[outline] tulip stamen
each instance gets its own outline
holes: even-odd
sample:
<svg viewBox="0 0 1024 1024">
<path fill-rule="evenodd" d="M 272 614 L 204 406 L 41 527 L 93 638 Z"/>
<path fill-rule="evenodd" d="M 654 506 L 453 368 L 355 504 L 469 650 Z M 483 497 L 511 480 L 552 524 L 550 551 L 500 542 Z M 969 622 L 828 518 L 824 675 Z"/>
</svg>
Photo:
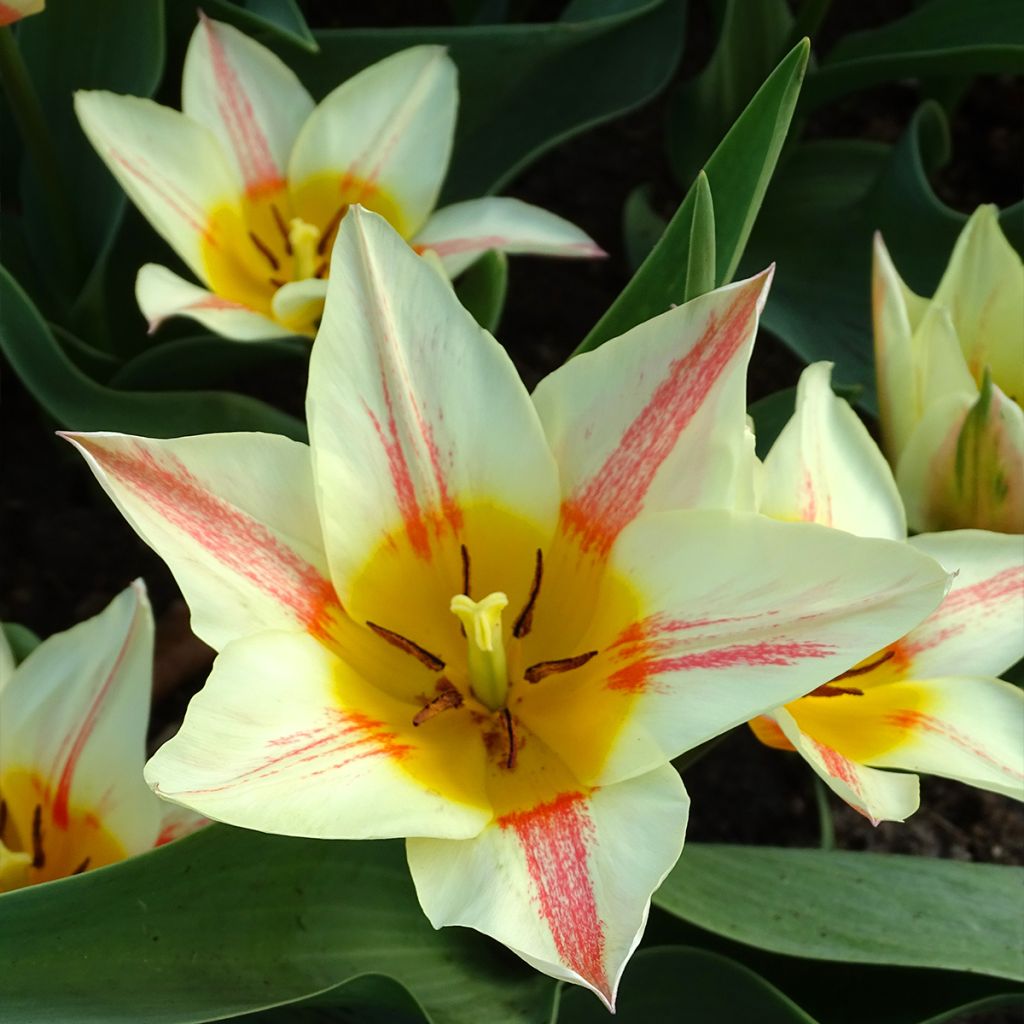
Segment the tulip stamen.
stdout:
<svg viewBox="0 0 1024 1024">
<path fill-rule="evenodd" d="M 445 711 L 460 708 L 463 704 L 463 696 L 452 684 L 447 684 L 438 695 L 427 703 L 412 719 L 412 725 L 416 728 Z M 445 679 L 441 683 L 447 683 Z"/>
<path fill-rule="evenodd" d="M 583 666 L 599 653 L 596 649 L 582 654 L 565 658 L 539 662 L 527 668 L 523 674 L 526 681 L 532 684 L 538 683 L 549 675 L 567 672 Z"/>
<path fill-rule="evenodd" d="M 43 867 L 45 863 L 45 853 L 42 840 L 42 806 L 37 804 L 34 810 L 32 824 L 32 842 L 33 850 L 32 867 L 37 869 Z"/>
<path fill-rule="evenodd" d="M 513 628 L 513 635 L 517 638 L 521 638 L 527 635 L 531 630 L 535 605 L 540 591 L 543 573 L 543 555 L 541 549 L 537 549 L 536 553 L 534 574 L 527 602 L 517 618 Z"/>
<path fill-rule="evenodd" d="M 834 683 L 840 680 L 868 673 L 893 658 L 895 654 L 894 650 L 890 649 L 881 653 L 877 658 L 865 664 L 856 666 L 846 671 L 835 677 L 831 682 Z"/>
<path fill-rule="evenodd" d="M 269 246 L 259 238 L 255 231 L 249 230 L 248 234 L 250 239 L 259 252 L 263 255 L 273 270 L 276 271 L 280 269 L 280 265 L 279 261 Z"/>
<path fill-rule="evenodd" d="M 1 840 L 6 827 L 8 813 L 8 809 L 6 801 L 0 798 L 0 838 Z"/>
<path fill-rule="evenodd" d="M 396 632 L 369 621 L 365 624 L 377 635 L 393 646 L 404 652 L 413 656 L 422 664 L 433 671 L 442 671 L 446 665 L 443 660 L 408 638 Z"/>
<path fill-rule="evenodd" d="M 91 860 L 91 856 L 86 856 L 78 866 L 74 870 L 71 874 L 74 875 L 80 874 L 87 870 Z"/>
<path fill-rule="evenodd" d="M 316 249 L 318 255 L 323 255 L 326 253 L 328 246 L 336 232 L 342 218 L 348 209 L 348 204 L 342 204 L 327 223 L 323 229 L 321 236 Z"/>
<path fill-rule="evenodd" d="M 517 760 L 518 745 L 511 713 L 507 707 L 501 709 L 501 715 L 505 728 L 507 739 L 508 751 L 505 765 L 508 770 L 514 770 Z"/>
<path fill-rule="evenodd" d="M 864 691 L 854 687 L 845 687 L 835 686 L 831 684 L 824 684 L 811 691 L 807 696 L 818 697 L 832 697 L 844 695 L 851 695 L 862 696 Z"/>
<path fill-rule="evenodd" d="M 275 204 L 271 204 L 271 210 L 275 223 L 283 238 L 285 251 L 290 257 L 293 253 L 292 245 L 290 240 L 288 226 L 279 210 Z"/>
<path fill-rule="evenodd" d="M 470 596 L 470 556 L 466 545 L 462 544 L 460 548 L 462 571 L 462 593 L 467 596 Z"/>
</svg>

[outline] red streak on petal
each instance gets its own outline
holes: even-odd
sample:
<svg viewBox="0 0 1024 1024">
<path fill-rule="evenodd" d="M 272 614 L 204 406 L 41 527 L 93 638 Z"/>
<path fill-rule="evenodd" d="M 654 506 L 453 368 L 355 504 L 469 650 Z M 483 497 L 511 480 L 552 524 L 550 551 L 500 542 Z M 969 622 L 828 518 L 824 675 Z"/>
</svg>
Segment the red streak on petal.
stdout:
<svg viewBox="0 0 1024 1024">
<path fill-rule="evenodd" d="M 552 801 L 522 812 L 514 812 L 497 819 L 501 828 L 514 830 L 525 855 L 527 870 L 534 887 L 534 898 L 542 916 L 549 928 L 557 951 L 564 963 L 610 999 L 611 995 L 604 959 L 605 947 L 604 929 L 599 915 L 588 862 L 588 849 L 594 840 L 595 829 L 586 811 L 586 798 L 581 792 L 563 793 Z"/>
<path fill-rule="evenodd" d="M 828 773 L 846 784 L 858 797 L 862 796 L 860 780 L 854 764 L 848 759 L 832 748 L 812 738 L 808 737 L 820 756 Z"/>
<path fill-rule="evenodd" d="M 216 96 L 217 108 L 229 137 L 246 185 L 246 193 L 252 199 L 279 190 L 285 183 L 271 152 L 267 139 L 257 119 L 251 103 L 229 58 L 213 22 L 200 11 L 199 15 L 209 49 L 212 69 L 219 91 Z"/>
<path fill-rule="evenodd" d="M 721 318 L 712 315 L 701 338 L 688 353 L 672 362 L 648 401 L 623 434 L 617 447 L 610 453 L 597 473 L 562 503 L 561 528 L 576 537 L 582 549 L 606 556 L 619 532 L 638 515 L 657 472 L 676 447 L 680 437 L 747 339 L 762 290 L 749 286 L 741 291 Z"/>
<path fill-rule="evenodd" d="M 313 635 L 324 639 L 341 609 L 332 584 L 317 569 L 276 538 L 269 528 L 205 488 L 178 458 L 165 454 L 161 461 L 139 444 L 132 451 L 116 452 L 104 448 L 101 441 L 83 440 L 79 441 L 105 471 L 129 489 L 165 522 L 186 534 L 224 568 L 240 577 L 294 613 L 297 620 Z"/>
<path fill-rule="evenodd" d="M 65 830 L 70 826 L 69 801 L 71 785 L 76 767 L 111 691 L 137 628 L 138 616 L 134 614 L 111 669 L 88 709 L 73 738 L 59 778 L 53 804 L 52 815 L 54 823 L 60 828 Z"/>
<path fill-rule="evenodd" d="M 947 739 L 967 753 L 1012 779 L 1024 780 L 1024 774 L 993 757 L 990 752 L 981 747 L 970 737 L 961 732 L 949 723 L 923 712 L 910 709 L 902 709 L 886 715 L 886 721 L 890 724 L 908 731 L 920 730 Z"/>
</svg>

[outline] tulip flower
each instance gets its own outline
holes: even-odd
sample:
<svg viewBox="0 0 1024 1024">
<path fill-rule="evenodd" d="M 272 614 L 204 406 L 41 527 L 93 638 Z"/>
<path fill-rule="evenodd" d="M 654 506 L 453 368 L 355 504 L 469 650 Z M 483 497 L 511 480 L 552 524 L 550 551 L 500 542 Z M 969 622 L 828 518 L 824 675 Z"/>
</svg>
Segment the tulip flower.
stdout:
<svg viewBox="0 0 1024 1024">
<path fill-rule="evenodd" d="M 995 677 L 1024 656 L 1024 537 L 977 530 L 958 530 L 906 538 L 904 512 L 893 476 L 876 444 L 848 404 L 834 395 L 829 385 L 830 363 L 808 366 L 800 379 L 796 411 L 765 459 L 761 511 L 784 520 L 814 522 L 864 536 L 891 538 L 938 560 L 954 577 L 951 590 L 939 608 L 907 633 L 799 699 L 750 723 L 756 735 L 769 746 L 798 751 L 835 793 L 873 821 L 906 819 L 919 804 L 918 771 L 941 776 L 1024 800 L 1024 691 Z"/>
<path fill-rule="evenodd" d="M 125 859 L 193 830 L 202 819 L 154 796 L 143 779 L 152 672 L 153 620 L 141 580 L 124 591 L 100 614 L 44 641 L 17 668 L 8 644 L 0 632 L 0 892 L 76 874 Z"/>
<path fill-rule="evenodd" d="M 464 311 L 445 281 L 378 216 L 353 207 L 338 234 L 322 327 L 312 349 L 307 404 L 310 446 L 266 434 L 237 433 L 159 440 L 112 434 L 69 434 L 128 521 L 167 560 L 191 606 L 194 630 L 219 651 L 210 679 L 191 704 L 181 730 L 149 763 L 146 776 L 158 794 L 222 821 L 266 832 L 339 839 L 404 837 L 420 903 L 434 926 L 460 924 L 491 935 L 550 976 L 588 986 L 611 1006 L 621 970 L 642 935 L 652 894 L 681 853 L 689 800 L 670 759 L 692 746 L 814 687 L 896 638 L 939 603 L 947 578 L 937 563 L 902 544 L 857 538 L 814 525 L 781 523 L 730 508 L 751 490 L 752 451 L 745 430 L 745 368 L 771 274 L 723 287 L 658 317 L 554 372 L 529 396 L 502 347 Z"/>
<path fill-rule="evenodd" d="M 332 91 L 317 106 L 292 71 L 271 52 L 232 27 L 201 15 L 184 63 L 181 113 L 145 99 L 102 92 L 78 92 L 74 104 L 83 129 L 124 190 L 205 287 L 188 282 L 167 268 L 149 263 L 139 271 L 135 295 L 152 331 L 167 317 L 184 314 L 225 337 L 251 341 L 294 333 L 313 336 L 322 311 L 332 243 L 348 207 L 356 202 L 383 215 L 417 252 L 427 252 L 448 275 L 457 275 L 487 250 L 587 258 L 604 254 L 584 232 L 554 214 L 511 198 L 485 197 L 434 210 L 450 158 L 457 106 L 456 68 L 441 46 L 418 46 L 395 54 L 367 68 Z"/>
<path fill-rule="evenodd" d="M 45 7 L 45 0 L 0 0 L 0 27 L 7 26 L 28 16 L 42 12 Z"/>
<path fill-rule="evenodd" d="M 938 530 L 973 527 L 1016 533 L 1024 533 L 1024 415 L 1020 403 L 1024 394 L 1024 264 L 1001 232 L 994 206 L 982 206 L 970 217 L 960 236 L 935 294 L 929 301 L 913 294 L 900 278 L 879 235 L 875 238 L 873 296 L 875 348 L 883 439 L 913 530 Z"/>
</svg>

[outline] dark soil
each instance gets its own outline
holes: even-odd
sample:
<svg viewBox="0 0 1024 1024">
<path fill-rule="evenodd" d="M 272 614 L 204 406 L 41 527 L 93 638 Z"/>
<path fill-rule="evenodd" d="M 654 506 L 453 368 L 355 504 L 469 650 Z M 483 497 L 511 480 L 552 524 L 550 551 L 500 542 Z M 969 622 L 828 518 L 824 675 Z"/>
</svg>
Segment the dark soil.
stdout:
<svg viewBox="0 0 1024 1024">
<path fill-rule="evenodd" d="M 190 694 L 201 685 L 209 655 L 186 631 L 179 594 L 163 563 L 142 544 L 98 488 L 81 460 L 53 436 L 54 427 L 8 372 L 2 414 L 6 453 L 2 507 L 4 548 L 0 581 L 0 618 L 23 623 L 44 636 L 97 612 L 134 577 L 145 577 L 161 627 L 158 645 L 154 739 L 174 729 Z M 679 199 L 662 147 L 663 100 L 559 147 L 518 178 L 507 192 L 561 213 L 584 228 L 612 254 L 606 261 L 586 263 L 512 258 L 508 308 L 498 333 L 530 386 L 563 361 L 629 279 L 621 238 L 621 212 L 625 198 L 635 186 L 650 182 L 670 205 Z M 689 835 L 696 840 L 812 846 L 819 838 L 811 771 L 794 756 L 763 748 L 742 728 L 684 774 L 694 802 Z M 837 845 L 849 849 L 880 850 L 1005 863 L 1022 863 L 1024 819 L 1012 801 L 942 780 L 925 779 L 922 788 L 922 810 L 905 825 L 888 824 L 876 828 L 833 798 Z M 970 87 L 953 120 L 953 159 L 936 179 L 943 199 L 965 211 L 980 201 L 1007 202 L 1021 196 L 1023 86 L 1020 79 L 984 78 Z M 921 96 L 921 88 L 909 82 L 862 94 L 815 117 L 812 134 L 848 134 L 888 140 L 897 138 Z M 770 336 L 759 338 L 750 378 L 751 399 L 795 383 L 802 364 Z M 841 27 L 825 26 L 832 35 L 893 17 L 893 4 L 846 1 L 832 5 Z M 295 406 L 300 386 L 273 373 L 248 383 L 247 390 Z M 700 67 L 710 43 L 707 17 L 698 5 L 684 68 Z M 420 21 L 425 8 L 447 10 L 445 5 L 395 4 L 393 23 Z M 374 22 L 381 23 L 392 5 L 375 6 Z M 314 18 L 322 6 L 337 11 L 333 4 L 309 3 Z M 530 17 L 547 7 L 526 4 Z"/>
</svg>

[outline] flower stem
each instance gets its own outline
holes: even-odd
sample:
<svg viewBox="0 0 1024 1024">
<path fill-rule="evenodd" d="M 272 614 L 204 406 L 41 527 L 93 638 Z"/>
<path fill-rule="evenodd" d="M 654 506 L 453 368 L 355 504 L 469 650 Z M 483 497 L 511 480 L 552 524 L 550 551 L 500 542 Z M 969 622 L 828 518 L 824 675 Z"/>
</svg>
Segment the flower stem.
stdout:
<svg viewBox="0 0 1024 1024">
<path fill-rule="evenodd" d="M 60 170 L 61 164 L 40 102 L 11 29 L 0 27 L 0 80 L 22 138 L 39 178 L 48 208 L 56 251 L 64 280 L 73 280 L 78 266 L 77 252 L 72 233 L 74 216 Z"/>
<path fill-rule="evenodd" d="M 829 799 L 829 790 L 825 783 L 815 774 L 813 777 L 815 797 L 819 819 L 820 847 L 823 851 L 829 851 L 835 849 L 835 837 L 834 824 Z"/>
</svg>

